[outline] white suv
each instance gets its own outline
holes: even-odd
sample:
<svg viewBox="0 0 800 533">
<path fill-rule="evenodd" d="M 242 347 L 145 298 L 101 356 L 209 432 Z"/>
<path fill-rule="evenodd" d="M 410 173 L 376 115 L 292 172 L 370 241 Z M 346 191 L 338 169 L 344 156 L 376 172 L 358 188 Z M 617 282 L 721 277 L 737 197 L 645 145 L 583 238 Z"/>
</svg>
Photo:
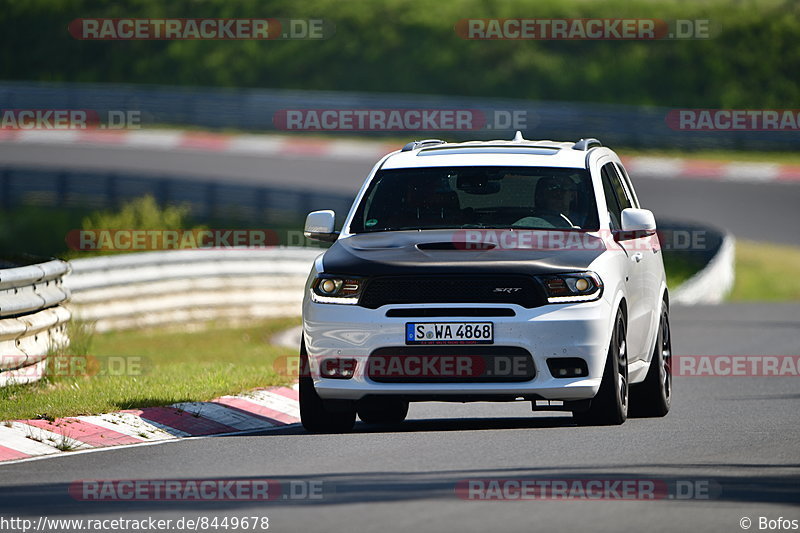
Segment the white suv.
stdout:
<svg viewBox="0 0 800 533">
<path fill-rule="evenodd" d="M 300 406 L 302 422 L 309 431 L 334 432 L 351 430 L 357 415 L 366 423 L 398 423 L 405 419 L 410 401 L 530 401 L 533 409 L 571 411 L 577 424 L 622 424 L 630 413 L 639 416 L 663 416 L 669 411 L 671 392 L 671 347 L 666 280 L 654 216 L 641 208 L 629 178 L 617 155 L 594 138 L 574 142 L 527 141 L 518 133 L 513 141 L 446 143 L 435 140 L 413 142 L 379 160 L 362 186 L 340 232 L 335 232 L 333 211 L 317 211 L 307 215 L 305 236 L 335 243 L 316 259 L 307 282 L 303 305 L 303 340 L 301 348 Z"/>
</svg>

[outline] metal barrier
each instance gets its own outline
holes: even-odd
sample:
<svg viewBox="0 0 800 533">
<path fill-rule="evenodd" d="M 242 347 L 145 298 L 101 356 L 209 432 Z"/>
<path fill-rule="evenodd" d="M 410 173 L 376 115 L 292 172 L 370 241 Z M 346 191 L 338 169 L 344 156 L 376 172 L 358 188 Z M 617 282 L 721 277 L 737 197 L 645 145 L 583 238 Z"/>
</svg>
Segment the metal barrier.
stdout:
<svg viewBox="0 0 800 533">
<path fill-rule="evenodd" d="M 0 270 L 0 387 L 15 383 L 26 383 L 40 379 L 44 373 L 47 356 L 52 348 L 68 344 L 65 324 L 70 318 L 70 313 L 63 305 L 71 295 L 62 283 L 63 277 L 70 272 L 69 264 L 59 260 L 53 260 L 48 262 Z"/>
<path fill-rule="evenodd" d="M 183 325 L 217 320 L 236 321 L 281 316 L 300 316 L 304 284 L 313 261 L 323 250 L 316 248 L 275 248 L 269 249 L 185 250 L 141 253 L 79 259 L 71 261 L 73 272 L 66 282 L 73 295 L 70 304 L 76 318 L 94 323 L 96 332 L 178 324 Z"/>
<path fill-rule="evenodd" d="M 104 115 L 111 111 L 139 111 L 144 127 L 161 124 L 264 131 L 275 130 L 274 116 L 284 109 L 454 109 L 479 111 L 492 127 L 495 137 L 506 138 L 517 128 L 501 122 L 516 111 L 523 113 L 526 125 L 523 129 L 527 138 L 575 139 L 596 136 L 609 145 L 657 148 L 671 147 L 704 148 L 727 148 L 761 150 L 790 150 L 800 148 L 800 137 L 780 131 L 682 131 L 671 129 L 665 121 L 670 108 L 590 103 L 396 94 L 254 89 L 199 88 L 143 85 L 7 82 L 0 83 L 0 109 L 89 109 Z M 463 130 L 440 133 L 454 139 L 475 138 L 481 132 Z M 347 131 L 348 135 L 363 134 L 375 137 L 382 132 Z M 385 135 L 397 136 L 398 131 L 386 131 Z"/>
<path fill-rule="evenodd" d="M 277 225 L 296 223 L 308 212 L 318 209 L 332 209 L 342 213 L 348 212 L 354 196 L 297 189 L 261 186 L 250 186 L 226 183 L 222 180 L 196 180 L 177 177 L 153 177 L 109 171 L 66 171 L 13 167 L 0 167 L 0 208 L 8 209 L 22 205 L 93 209 L 116 208 L 121 202 L 150 194 L 161 204 L 180 204 L 189 206 L 191 215 L 206 221 L 221 219 Z"/>
</svg>

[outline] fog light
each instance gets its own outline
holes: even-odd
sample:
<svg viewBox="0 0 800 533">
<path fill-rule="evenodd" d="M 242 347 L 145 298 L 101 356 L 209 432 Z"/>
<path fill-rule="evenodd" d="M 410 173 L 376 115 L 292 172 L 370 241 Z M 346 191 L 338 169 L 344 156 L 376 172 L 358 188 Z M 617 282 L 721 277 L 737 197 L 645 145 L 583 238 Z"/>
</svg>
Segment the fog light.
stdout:
<svg viewBox="0 0 800 533">
<path fill-rule="evenodd" d="M 551 358 L 547 359 L 547 364 L 552 376 L 556 378 L 567 378 L 584 377 L 588 376 L 588 367 L 586 361 L 580 358 L 570 357 L 564 358 Z"/>
<path fill-rule="evenodd" d="M 356 359 L 329 358 L 322 361 L 320 365 L 320 375 L 325 378 L 338 379 L 349 379 L 353 377 L 356 369 Z"/>
</svg>

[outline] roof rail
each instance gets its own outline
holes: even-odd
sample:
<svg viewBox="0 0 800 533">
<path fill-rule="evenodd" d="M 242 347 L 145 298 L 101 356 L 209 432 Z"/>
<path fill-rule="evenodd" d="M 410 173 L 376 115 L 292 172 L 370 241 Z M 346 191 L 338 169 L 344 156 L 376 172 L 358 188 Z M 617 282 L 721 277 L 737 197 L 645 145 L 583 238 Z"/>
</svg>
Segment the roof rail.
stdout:
<svg viewBox="0 0 800 533">
<path fill-rule="evenodd" d="M 594 138 L 588 138 L 584 139 L 582 138 L 572 146 L 572 149 L 577 150 L 586 151 L 595 146 L 602 146 L 602 143 L 598 139 Z"/>
<path fill-rule="evenodd" d="M 445 141 L 437 139 L 426 139 L 419 141 L 414 141 L 410 142 L 404 146 L 401 150 L 403 152 L 409 151 L 429 145 L 445 144 Z"/>
</svg>

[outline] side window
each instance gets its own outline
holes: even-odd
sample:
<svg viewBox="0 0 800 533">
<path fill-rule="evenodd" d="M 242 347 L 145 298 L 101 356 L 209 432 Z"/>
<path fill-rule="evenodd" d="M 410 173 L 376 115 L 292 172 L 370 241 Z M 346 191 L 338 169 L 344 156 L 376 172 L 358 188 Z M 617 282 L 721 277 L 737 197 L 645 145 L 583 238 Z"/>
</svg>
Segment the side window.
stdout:
<svg viewBox="0 0 800 533">
<path fill-rule="evenodd" d="M 611 182 L 621 210 L 628 208 L 633 207 L 633 203 L 627 190 L 623 184 L 620 176 L 614 164 L 608 164 L 603 167 L 610 167 L 609 171 Z"/>
<path fill-rule="evenodd" d="M 627 172 L 621 164 L 617 163 L 616 162 L 615 166 L 617 173 L 621 178 L 630 199 L 632 203 L 631 207 L 640 208 L 639 202 Z"/>
<path fill-rule="evenodd" d="M 614 230 L 622 228 L 620 223 L 622 210 L 614 187 L 614 181 L 619 181 L 616 176 L 612 163 L 608 163 L 601 168 L 601 177 L 605 199 L 611 221 L 611 229 Z"/>
</svg>

